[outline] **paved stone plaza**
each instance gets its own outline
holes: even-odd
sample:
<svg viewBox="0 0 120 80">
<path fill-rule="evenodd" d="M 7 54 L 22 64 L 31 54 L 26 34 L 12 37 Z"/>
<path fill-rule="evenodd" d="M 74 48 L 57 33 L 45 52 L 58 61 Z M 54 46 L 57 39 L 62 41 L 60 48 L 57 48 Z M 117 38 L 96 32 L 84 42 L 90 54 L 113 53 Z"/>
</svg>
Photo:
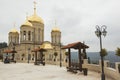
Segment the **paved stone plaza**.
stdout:
<svg viewBox="0 0 120 80">
<path fill-rule="evenodd" d="M 33 64 L 21 63 L 17 63 L 5 64 L 1 62 L 0 63 L 0 80 L 101 80 L 100 77 L 100 73 L 93 72 L 89 71 L 88 74 L 88 76 L 84 76 L 83 73 L 79 73 L 75 74 L 70 72 L 67 72 L 65 67 L 60 68 L 59 66 L 51 65 L 41 66 L 43 65 L 36 66 Z M 108 80 L 113 80 L 111 79 L 105 79 Z"/>
</svg>

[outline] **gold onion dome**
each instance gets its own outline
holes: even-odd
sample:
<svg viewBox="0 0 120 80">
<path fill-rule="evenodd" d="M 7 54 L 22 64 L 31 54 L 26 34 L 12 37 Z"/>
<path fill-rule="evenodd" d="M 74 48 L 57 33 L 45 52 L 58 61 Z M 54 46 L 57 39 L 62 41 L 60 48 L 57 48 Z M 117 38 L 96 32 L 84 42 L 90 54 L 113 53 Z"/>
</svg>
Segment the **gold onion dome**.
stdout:
<svg viewBox="0 0 120 80">
<path fill-rule="evenodd" d="M 50 42 L 47 41 L 43 43 L 41 47 L 41 48 L 46 49 L 53 49 L 53 48 Z"/>
<path fill-rule="evenodd" d="M 23 26 L 27 26 L 32 27 L 32 25 L 27 19 L 24 24 L 21 25 Z"/>
<path fill-rule="evenodd" d="M 28 17 L 28 21 L 32 22 L 36 22 L 44 24 L 44 23 L 43 19 L 36 14 L 36 2 L 34 0 L 34 14 L 32 16 Z"/>
<path fill-rule="evenodd" d="M 41 17 L 40 17 L 36 14 L 34 14 L 27 19 L 31 22 L 36 22 L 44 24 L 44 22 Z"/>
<path fill-rule="evenodd" d="M 10 30 L 10 33 L 18 33 L 18 31 L 14 28 Z"/>
<path fill-rule="evenodd" d="M 60 32 L 60 29 L 57 27 L 55 27 L 51 30 L 54 31 Z"/>
</svg>

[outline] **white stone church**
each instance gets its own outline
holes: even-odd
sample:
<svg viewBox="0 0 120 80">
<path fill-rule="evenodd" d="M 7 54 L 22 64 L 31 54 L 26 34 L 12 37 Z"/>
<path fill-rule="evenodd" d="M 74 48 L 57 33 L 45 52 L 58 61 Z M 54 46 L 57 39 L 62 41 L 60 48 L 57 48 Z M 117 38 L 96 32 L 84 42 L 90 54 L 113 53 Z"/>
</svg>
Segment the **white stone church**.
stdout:
<svg viewBox="0 0 120 80">
<path fill-rule="evenodd" d="M 29 62 L 33 62 L 35 61 L 35 57 L 34 52 L 31 51 L 35 49 L 35 48 L 39 48 L 38 47 L 47 49 L 47 52 L 44 52 L 45 56 L 45 61 L 46 63 L 55 64 L 59 64 L 60 62 L 60 54 L 62 54 L 62 62 L 64 65 L 66 57 L 65 54 L 65 50 L 63 50 L 59 47 L 63 46 L 61 44 L 61 32 L 59 28 L 55 26 L 51 31 L 51 41 L 44 41 L 44 22 L 42 18 L 38 16 L 36 12 L 36 7 L 34 3 L 34 12 L 32 16 L 27 17 L 25 23 L 23 23 L 20 27 L 20 32 L 15 29 L 16 28 L 11 29 L 11 30 L 8 34 L 8 47 L 6 48 L 1 49 L 0 52 L 4 54 L 3 52 L 6 50 L 12 50 L 14 46 L 16 52 L 18 53 L 15 53 L 15 60 L 18 62 L 26 62 L 27 64 L 28 60 L 28 55 L 29 57 Z M 55 61 L 54 60 L 55 58 L 54 53 L 57 52 L 58 54 Z M 38 56 L 39 58 L 39 53 Z"/>
</svg>

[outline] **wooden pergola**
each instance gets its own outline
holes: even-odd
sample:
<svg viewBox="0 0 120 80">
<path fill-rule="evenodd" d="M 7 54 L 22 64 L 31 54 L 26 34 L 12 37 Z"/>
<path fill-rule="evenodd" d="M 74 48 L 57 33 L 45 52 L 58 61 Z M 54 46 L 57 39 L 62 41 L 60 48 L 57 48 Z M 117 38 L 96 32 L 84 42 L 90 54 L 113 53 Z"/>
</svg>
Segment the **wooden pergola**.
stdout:
<svg viewBox="0 0 120 80">
<path fill-rule="evenodd" d="M 11 58 L 10 62 L 17 62 L 14 60 L 15 54 L 16 53 L 18 52 L 16 51 L 14 49 L 12 50 L 6 50 L 3 52 L 7 54 L 6 59 L 8 59 L 7 55 L 8 57 L 8 54 L 12 54 L 12 60 Z"/>
<path fill-rule="evenodd" d="M 37 48 L 31 51 L 34 52 L 35 52 L 35 63 L 33 64 L 37 65 L 41 63 L 41 64 L 45 65 L 45 63 L 43 57 L 43 52 L 48 51 L 45 49 L 41 48 Z M 40 59 L 38 61 L 37 55 L 38 51 L 40 54 Z"/>
<path fill-rule="evenodd" d="M 75 49 L 79 49 L 78 50 L 79 55 L 78 53 L 79 61 L 78 65 L 79 69 L 77 70 L 82 71 L 82 63 L 83 65 L 82 58 L 81 49 L 83 49 L 83 51 L 85 54 L 86 56 L 86 50 L 85 49 L 90 47 L 88 46 L 83 43 L 79 42 L 74 42 L 76 43 L 71 43 L 67 45 L 62 47 L 62 49 L 68 49 L 68 55 L 69 61 L 68 68 L 71 68 L 71 48 Z M 87 56 L 83 57 L 86 58 L 86 57 Z"/>
</svg>

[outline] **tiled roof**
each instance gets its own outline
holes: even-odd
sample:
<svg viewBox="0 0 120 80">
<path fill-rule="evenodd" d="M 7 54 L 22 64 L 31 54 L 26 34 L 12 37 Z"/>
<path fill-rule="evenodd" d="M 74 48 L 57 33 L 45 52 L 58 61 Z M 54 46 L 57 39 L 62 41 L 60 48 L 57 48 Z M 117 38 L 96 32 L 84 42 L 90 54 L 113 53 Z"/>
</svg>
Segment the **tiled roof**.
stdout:
<svg viewBox="0 0 120 80">
<path fill-rule="evenodd" d="M 81 48 L 81 49 L 85 48 L 89 48 L 90 47 L 84 44 L 85 43 L 77 42 L 73 42 L 75 43 L 71 43 L 67 45 L 62 47 L 62 49 L 72 48 L 77 49 Z"/>
<path fill-rule="evenodd" d="M 4 53 L 17 53 L 17 51 L 9 50 L 5 50 Z"/>
</svg>

